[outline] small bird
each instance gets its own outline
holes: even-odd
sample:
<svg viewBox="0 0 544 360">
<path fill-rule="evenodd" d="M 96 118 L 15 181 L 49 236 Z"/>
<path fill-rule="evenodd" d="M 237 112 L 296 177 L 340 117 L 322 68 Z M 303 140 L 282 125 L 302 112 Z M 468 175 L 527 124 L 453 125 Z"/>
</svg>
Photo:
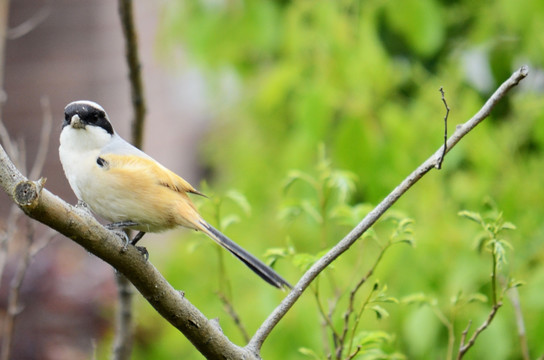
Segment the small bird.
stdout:
<svg viewBox="0 0 544 360">
<path fill-rule="evenodd" d="M 65 108 L 65 116 L 60 137 L 59 155 L 66 176 L 72 189 L 79 200 L 87 205 L 95 213 L 106 220 L 112 222 L 107 228 L 126 228 L 140 231 L 131 242 L 134 246 L 146 232 L 160 232 L 181 226 L 203 232 L 208 236 L 230 252 L 268 283 L 280 289 L 292 286 L 272 269 L 235 243 L 205 221 L 198 212 L 187 193 L 203 195 L 186 181 L 120 137 L 114 130 L 104 109 L 94 102 L 82 100 L 70 103 Z"/>
</svg>

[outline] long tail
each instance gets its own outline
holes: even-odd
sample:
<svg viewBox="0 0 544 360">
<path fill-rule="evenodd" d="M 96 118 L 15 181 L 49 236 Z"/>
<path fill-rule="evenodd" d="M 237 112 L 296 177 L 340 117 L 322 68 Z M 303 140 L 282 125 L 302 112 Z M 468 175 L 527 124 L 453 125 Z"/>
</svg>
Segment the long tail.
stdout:
<svg viewBox="0 0 544 360">
<path fill-rule="evenodd" d="M 218 230 L 204 221 L 201 221 L 202 228 L 200 230 L 207 234 L 211 238 L 230 252 L 263 279 L 270 284 L 280 289 L 285 287 L 292 288 L 290 284 L 272 269 L 231 240 L 224 235 Z"/>
</svg>

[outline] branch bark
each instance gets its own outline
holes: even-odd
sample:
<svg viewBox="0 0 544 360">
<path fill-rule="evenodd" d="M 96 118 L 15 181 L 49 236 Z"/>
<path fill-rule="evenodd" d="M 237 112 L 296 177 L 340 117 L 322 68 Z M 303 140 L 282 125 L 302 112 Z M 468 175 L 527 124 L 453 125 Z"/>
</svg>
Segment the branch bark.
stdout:
<svg viewBox="0 0 544 360">
<path fill-rule="evenodd" d="M 252 352 L 259 353 L 263 343 L 273 329 L 294 304 L 315 278 L 338 257 L 349 249 L 363 233 L 367 230 L 409 189 L 430 170 L 439 166 L 439 160 L 444 152 L 444 145 L 446 149 L 445 153 L 449 152 L 460 140 L 489 115 L 496 103 L 505 96 L 507 92 L 527 76 L 529 67 L 523 66 L 501 85 L 472 118 L 463 124 L 459 125 L 454 133 L 443 146 L 439 148 L 436 152 L 406 178 L 349 233 L 335 246 L 309 269 L 301 278 L 288 295 L 264 322 L 246 347 Z"/>
</svg>

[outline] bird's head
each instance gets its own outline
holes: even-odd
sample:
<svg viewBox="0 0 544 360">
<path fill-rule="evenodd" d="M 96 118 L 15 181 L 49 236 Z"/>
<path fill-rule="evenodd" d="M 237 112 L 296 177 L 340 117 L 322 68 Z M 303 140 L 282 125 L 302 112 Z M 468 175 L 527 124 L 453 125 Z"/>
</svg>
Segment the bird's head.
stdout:
<svg viewBox="0 0 544 360">
<path fill-rule="evenodd" d="M 64 111 L 65 115 L 62 126 L 61 139 L 61 143 L 71 143 L 76 146 L 83 148 L 100 148 L 107 144 L 111 141 L 115 133 L 105 110 L 98 104 L 94 102 L 85 100 L 79 100 L 71 103 L 66 106 Z"/>
</svg>

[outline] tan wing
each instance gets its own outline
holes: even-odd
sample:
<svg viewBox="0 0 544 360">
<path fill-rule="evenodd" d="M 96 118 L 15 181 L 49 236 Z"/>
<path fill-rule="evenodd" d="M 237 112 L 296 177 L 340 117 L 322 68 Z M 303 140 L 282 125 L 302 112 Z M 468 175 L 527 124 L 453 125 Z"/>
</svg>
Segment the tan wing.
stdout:
<svg viewBox="0 0 544 360">
<path fill-rule="evenodd" d="M 127 174 L 130 173 L 135 178 L 137 178 L 139 174 L 147 177 L 151 177 L 159 184 L 177 192 L 187 192 L 203 196 L 206 196 L 198 191 L 188 182 L 176 174 L 160 164 L 151 159 L 134 156 L 130 156 L 111 154 L 103 155 L 99 157 L 105 161 L 104 166 L 109 168 L 117 172 L 122 172 Z"/>
</svg>

